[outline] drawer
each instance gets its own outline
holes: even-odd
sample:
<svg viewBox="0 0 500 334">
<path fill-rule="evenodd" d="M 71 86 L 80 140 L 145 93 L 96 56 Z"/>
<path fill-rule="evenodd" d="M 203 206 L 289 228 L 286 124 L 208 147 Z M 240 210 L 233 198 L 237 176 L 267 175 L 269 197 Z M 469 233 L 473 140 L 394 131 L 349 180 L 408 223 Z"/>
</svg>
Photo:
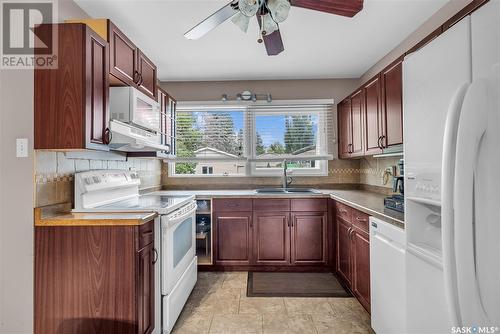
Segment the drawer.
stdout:
<svg viewBox="0 0 500 334">
<path fill-rule="evenodd" d="M 337 201 L 336 204 L 336 215 L 341 218 L 348 222 L 351 222 L 352 214 L 353 209 L 350 207 Z"/>
<path fill-rule="evenodd" d="M 139 249 L 141 249 L 145 246 L 152 243 L 154 240 L 154 221 L 151 221 L 147 223 L 140 226 L 139 227 Z"/>
<path fill-rule="evenodd" d="M 327 205 L 327 201 L 326 197 L 321 199 L 291 199 L 291 211 L 296 212 L 301 212 L 326 211 L 328 210 Z"/>
<path fill-rule="evenodd" d="M 357 227 L 366 232 L 370 231 L 369 230 L 369 215 L 366 214 L 357 210 L 352 209 L 352 224 Z"/>
<path fill-rule="evenodd" d="M 218 212 L 222 212 L 226 211 L 226 212 L 252 211 L 252 199 L 241 199 L 230 198 L 226 199 L 213 199 L 213 210 Z"/>
<path fill-rule="evenodd" d="M 254 199 L 253 202 L 253 211 L 290 211 L 290 200 L 288 199 Z"/>
</svg>

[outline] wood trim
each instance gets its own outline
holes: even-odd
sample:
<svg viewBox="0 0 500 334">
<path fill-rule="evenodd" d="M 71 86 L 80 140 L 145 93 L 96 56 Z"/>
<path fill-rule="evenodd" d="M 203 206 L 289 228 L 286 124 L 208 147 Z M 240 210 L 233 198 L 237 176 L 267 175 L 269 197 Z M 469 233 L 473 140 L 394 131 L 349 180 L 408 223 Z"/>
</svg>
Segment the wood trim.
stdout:
<svg viewBox="0 0 500 334">
<path fill-rule="evenodd" d="M 443 32 L 447 30 L 464 18 L 472 13 L 488 2 L 490 1 L 488 0 L 474 0 L 466 6 L 460 11 L 442 25 L 442 28 Z"/>
</svg>

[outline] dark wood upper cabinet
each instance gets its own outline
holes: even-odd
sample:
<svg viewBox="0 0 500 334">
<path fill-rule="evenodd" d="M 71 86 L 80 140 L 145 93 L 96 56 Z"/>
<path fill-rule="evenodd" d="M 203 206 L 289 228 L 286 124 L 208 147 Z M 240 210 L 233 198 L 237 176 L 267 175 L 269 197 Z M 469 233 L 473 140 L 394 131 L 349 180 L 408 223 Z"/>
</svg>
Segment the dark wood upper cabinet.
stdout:
<svg viewBox="0 0 500 334">
<path fill-rule="evenodd" d="M 108 19 L 108 39 L 110 47 L 110 74 L 111 74 L 125 84 L 131 86 L 136 85 L 139 81 L 138 61 L 137 63 L 139 50 L 131 40 L 115 25 Z"/>
<path fill-rule="evenodd" d="M 110 74 L 118 80 L 112 80 L 111 85 L 126 85 L 136 87 L 144 93 L 152 98 L 157 98 L 157 68 L 155 64 L 149 60 L 146 56 L 117 26 L 113 24 L 111 20 L 107 20 L 108 28 L 108 39 L 110 47 Z"/>
<path fill-rule="evenodd" d="M 34 68 L 34 130 L 35 134 L 34 149 L 87 149 L 108 150 L 109 134 L 108 126 L 109 114 L 108 94 L 109 88 L 109 54 L 108 43 L 87 26 L 79 23 L 58 24 L 58 67 L 54 69 Z M 51 25 L 43 24 L 35 28 L 38 34 L 42 34 L 51 29 Z"/>
<path fill-rule="evenodd" d="M 381 153 L 381 143 L 383 132 L 383 117 L 381 95 L 381 83 L 380 76 L 377 76 L 366 84 L 364 87 L 365 91 L 365 106 L 364 127 L 365 137 L 364 135 L 365 154 L 369 155 Z"/>
<path fill-rule="evenodd" d="M 327 212 L 293 212 L 291 216 L 291 264 L 306 264 L 311 265 L 326 264 L 327 258 Z"/>
<path fill-rule="evenodd" d="M 364 155 L 363 134 L 363 124 L 364 102 L 365 97 L 364 90 L 359 90 L 352 95 L 351 99 L 352 137 L 351 153 L 350 154 L 351 157 L 356 157 Z"/>
<path fill-rule="evenodd" d="M 254 212 L 253 217 L 253 251 L 254 255 L 253 259 L 255 264 L 275 265 L 287 265 L 290 261 L 290 221 L 289 212 Z"/>
<path fill-rule="evenodd" d="M 367 232 L 355 227 L 351 234 L 352 266 L 352 290 L 365 309 L 370 310 L 370 248 L 369 235 Z"/>
<path fill-rule="evenodd" d="M 138 84 L 138 88 L 151 97 L 156 97 L 157 68 L 155 64 L 148 59 L 144 53 L 139 50 L 138 53 L 138 70 L 140 78 Z"/>
<path fill-rule="evenodd" d="M 216 265 L 249 265 L 251 261 L 252 227 L 252 212 L 227 212 L 217 212 L 214 214 L 215 220 L 215 237 L 216 241 L 215 258 Z"/>
<path fill-rule="evenodd" d="M 338 138 L 339 158 L 348 158 L 350 155 L 351 138 L 352 138 L 351 132 L 352 130 L 351 126 L 352 122 L 351 115 L 351 103 L 350 99 L 344 99 L 338 106 Z"/>
<path fill-rule="evenodd" d="M 399 145 L 403 143 L 403 102 L 402 71 L 402 60 L 401 58 L 381 73 L 382 87 L 382 102 L 384 115 L 383 124 L 384 133 L 381 142 L 384 148 L 390 147 L 395 145 Z"/>
<path fill-rule="evenodd" d="M 35 272 L 34 301 L 34 334 L 55 333 L 104 333 L 149 334 L 154 330 L 155 260 L 152 238 L 151 242 L 141 248 L 140 226 L 36 226 L 35 231 Z M 153 230 L 153 221 L 146 224 Z"/>
</svg>

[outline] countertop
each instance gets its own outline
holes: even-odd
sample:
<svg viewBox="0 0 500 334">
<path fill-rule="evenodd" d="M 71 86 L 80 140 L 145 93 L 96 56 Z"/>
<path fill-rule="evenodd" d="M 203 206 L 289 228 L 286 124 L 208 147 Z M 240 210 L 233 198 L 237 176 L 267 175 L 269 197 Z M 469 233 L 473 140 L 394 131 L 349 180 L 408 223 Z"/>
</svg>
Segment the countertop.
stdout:
<svg viewBox="0 0 500 334">
<path fill-rule="evenodd" d="M 164 195 L 195 195 L 197 199 L 210 198 L 232 198 L 236 197 L 243 198 L 277 198 L 281 197 L 298 198 L 331 198 L 350 206 L 358 210 L 387 222 L 400 228 L 404 229 L 404 214 L 396 211 L 386 209 L 384 206 L 384 199 L 386 195 L 364 190 L 346 190 L 316 189 L 321 193 L 311 194 L 307 193 L 295 194 L 257 193 L 253 190 L 202 190 L 170 191 L 161 191 Z"/>
<path fill-rule="evenodd" d="M 135 226 L 142 225 L 154 219 L 157 215 L 157 213 L 152 212 L 110 213 L 87 213 L 59 212 L 43 208 L 35 208 L 35 226 L 41 227 L 44 226 Z"/>
</svg>

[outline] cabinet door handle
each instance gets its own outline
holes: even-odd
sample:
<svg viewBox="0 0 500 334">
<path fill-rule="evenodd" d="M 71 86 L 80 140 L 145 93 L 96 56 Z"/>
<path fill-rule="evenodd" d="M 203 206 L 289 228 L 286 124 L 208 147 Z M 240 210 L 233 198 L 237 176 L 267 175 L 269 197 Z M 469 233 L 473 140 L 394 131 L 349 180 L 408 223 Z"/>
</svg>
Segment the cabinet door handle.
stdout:
<svg viewBox="0 0 500 334">
<path fill-rule="evenodd" d="M 138 84 L 140 77 L 139 77 L 140 75 L 138 71 L 134 71 L 133 82 L 136 84 Z"/>
<path fill-rule="evenodd" d="M 142 75 L 143 74 L 139 74 L 139 80 L 138 85 L 141 86 L 142 85 L 144 81 Z"/>
<path fill-rule="evenodd" d="M 157 260 L 158 262 L 159 256 L 158 251 L 155 249 L 157 248 L 153 248 L 154 256 L 152 263 L 152 264 L 156 264 Z"/>
<path fill-rule="evenodd" d="M 368 221 L 364 218 L 358 217 L 356 217 L 356 220 L 362 222 L 366 222 Z"/>
<path fill-rule="evenodd" d="M 380 139 L 380 148 L 383 149 L 385 148 L 384 140 L 386 137 L 385 135 L 381 135 L 379 141 Z"/>
<path fill-rule="evenodd" d="M 381 149 L 383 149 L 381 142 L 382 138 L 382 136 L 379 136 L 378 141 L 378 147 Z"/>
<path fill-rule="evenodd" d="M 110 144 L 110 143 L 112 139 L 112 134 L 109 128 L 106 128 L 104 132 L 103 140 L 106 145 Z"/>
</svg>

